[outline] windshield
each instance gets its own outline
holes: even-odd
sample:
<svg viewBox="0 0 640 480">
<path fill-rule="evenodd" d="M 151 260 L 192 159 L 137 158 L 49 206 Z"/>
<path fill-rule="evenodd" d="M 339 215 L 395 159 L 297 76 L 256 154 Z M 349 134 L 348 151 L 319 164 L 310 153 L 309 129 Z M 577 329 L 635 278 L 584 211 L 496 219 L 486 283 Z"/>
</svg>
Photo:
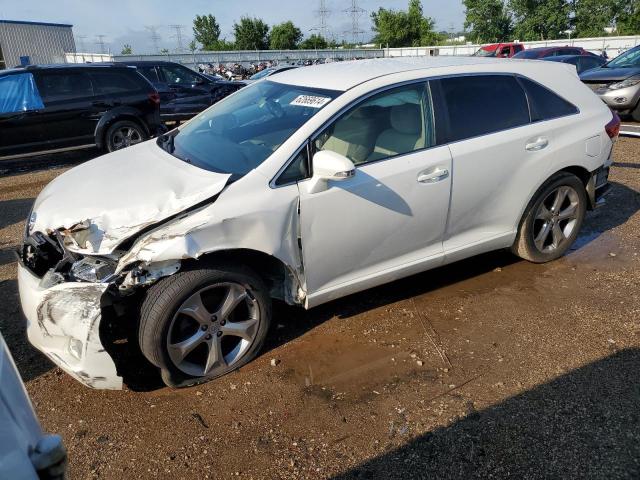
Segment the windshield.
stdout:
<svg viewBox="0 0 640 480">
<path fill-rule="evenodd" d="M 239 177 L 244 175 L 259 165 L 273 153 L 287 139 L 314 115 L 336 97 L 341 92 L 282 84 L 264 80 L 244 88 L 216 104 L 200 114 L 184 126 L 160 137 L 157 142 L 159 146 L 176 157 L 206 170 L 233 175 Z"/>
<path fill-rule="evenodd" d="M 274 71 L 271 69 L 265 69 L 255 74 L 250 77 L 250 80 L 257 80 L 265 77 L 271 74 Z"/>
<path fill-rule="evenodd" d="M 524 50 L 514 55 L 513 59 L 514 58 L 519 59 L 537 59 L 539 55 L 539 51 L 537 50 Z"/>
<path fill-rule="evenodd" d="M 621 68 L 640 67 L 640 48 L 634 48 L 620 55 L 605 65 L 606 67 L 611 68 Z"/>
<path fill-rule="evenodd" d="M 483 48 L 481 48 L 473 54 L 473 56 L 482 57 L 495 57 L 496 55 L 497 49 L 490 51 Z"/>
</svg>

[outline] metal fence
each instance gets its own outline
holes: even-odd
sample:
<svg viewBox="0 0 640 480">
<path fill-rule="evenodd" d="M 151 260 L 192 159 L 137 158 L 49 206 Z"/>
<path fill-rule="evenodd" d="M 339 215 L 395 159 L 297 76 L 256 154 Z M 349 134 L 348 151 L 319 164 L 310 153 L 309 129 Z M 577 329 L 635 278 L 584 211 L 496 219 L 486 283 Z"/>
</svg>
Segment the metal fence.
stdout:
<svg viewBox="0 0 640 480">
<path fill-rule="evenodd" d="M 135 61 L 139 60 L 160 61 L 160 60 L 177 62 L 192 67 L 199 64 L 225 64 L 236 63 L 246 65 L 253 63 L 273 61 L 280 63 L 294 63 L 301 61 L 322 59 L 341 60 L 347 60 L 357 58 L 376 58 L 384 56 L 384 50 L 380 49 L 319 49 L 317 50 L 273 50 L 206 52 L 197 52 L 185 54 L 147 55 L 113 55 L 113 61 Z"/>
<path fill-rule="evenodd" d="M 520 42 L 527 48 L 531 48 L 553 46 L 572 46 L 581 47 L 589 51 L 596 53 L 606 51 L 609 57 L 615 57 L 628 49 L 640 44 L 640 36 L 619 36 L 615 37 L 605 37 L 549 40 L 526 42 Z M 462 44 L 458 45 L 392 48 L 384 49 L 385 57 L 418 56 L 467 55 L 471 55 L 485 44 Z"/>
</svg>

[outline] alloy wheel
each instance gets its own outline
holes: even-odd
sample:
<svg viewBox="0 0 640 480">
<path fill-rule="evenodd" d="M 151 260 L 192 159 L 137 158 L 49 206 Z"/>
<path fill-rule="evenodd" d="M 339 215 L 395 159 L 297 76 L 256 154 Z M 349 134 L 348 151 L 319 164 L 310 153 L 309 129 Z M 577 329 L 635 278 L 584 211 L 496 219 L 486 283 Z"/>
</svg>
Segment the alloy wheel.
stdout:
<svg viewBox="0 0 640 480">
<path fill-rule="evenodd" d="M 135 144 L 142 142 L 143 140 L 142 134 L 135 128 L 128 126 L 124 126 L 118 129 L 113 133 L 112 140 L 113 149 L 116 150 L 128 147 Z"/>
<path fill-rule="evenodd" d="M 534 218 L 533 234 L 535 247 L 542 253 L 550 253 L 562 248 L 575 231 L 580 211 L 579 207 L 580 197 L 574 188 L 563 184 L 550 192 L 540 204 Z"/>
<path fill-rule="evenodd" d="M 214 377 L 228 370 L 239 361 L 249 349 L 255 340 L 260 322 L 260 312 L 258 301 L 247 287 L 236 283 L 219 283 L 202 288 L 186 299 L 178 309 L 169 326 L 167 338 L 167 348 L 169 356 L 175 367 L 182 372 L 195 377 Z"/>
</svg>

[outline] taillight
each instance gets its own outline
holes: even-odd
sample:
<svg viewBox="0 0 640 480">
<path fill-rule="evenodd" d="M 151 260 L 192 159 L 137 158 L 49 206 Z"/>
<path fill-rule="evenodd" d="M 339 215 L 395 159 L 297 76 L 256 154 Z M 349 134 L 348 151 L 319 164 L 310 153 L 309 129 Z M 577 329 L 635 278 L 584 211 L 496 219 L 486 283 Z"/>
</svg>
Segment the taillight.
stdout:
<svg viewBox="0 0 640 480">
<path fill-rule="evenodd" d="M 613 118 L 605 127 L 605 131 L 612 140 L 616 139 L 619 135 L 621 126 L 621 120 L 616 111 L 612 111 Z"/>
<path fill-rule="evenodd" d="M 156 92 L 152 92 L 154 93 L 149 93 L 149 95 L 148 96 L 151 101 L 156 104 L 160 104 L 160 94 Z"/>
</svg>

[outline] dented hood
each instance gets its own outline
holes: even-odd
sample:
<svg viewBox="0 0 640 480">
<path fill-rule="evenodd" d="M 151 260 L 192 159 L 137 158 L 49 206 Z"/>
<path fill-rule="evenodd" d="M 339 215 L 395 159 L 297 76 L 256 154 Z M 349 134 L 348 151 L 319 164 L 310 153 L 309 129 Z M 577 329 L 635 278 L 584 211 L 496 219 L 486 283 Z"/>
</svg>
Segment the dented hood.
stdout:
<svg viewBox="0 0 640 480">
<path fill-rule="evenodd" d="M 109 254 L 120 243 L 148 226 L 161 221 L 217 194 L 227 185 L 230 175 L 210 172 L 191 165 L 176 158 L 162 150 L 153 140 L 97 158 L 72 169 L 53 180 L 41 193 L 34 204 L 35 221 L 31 231 L 70 230 L 74 232 L 65 241 L 69 249 L 80 253 L 93 254 Z"/>
</svg>

